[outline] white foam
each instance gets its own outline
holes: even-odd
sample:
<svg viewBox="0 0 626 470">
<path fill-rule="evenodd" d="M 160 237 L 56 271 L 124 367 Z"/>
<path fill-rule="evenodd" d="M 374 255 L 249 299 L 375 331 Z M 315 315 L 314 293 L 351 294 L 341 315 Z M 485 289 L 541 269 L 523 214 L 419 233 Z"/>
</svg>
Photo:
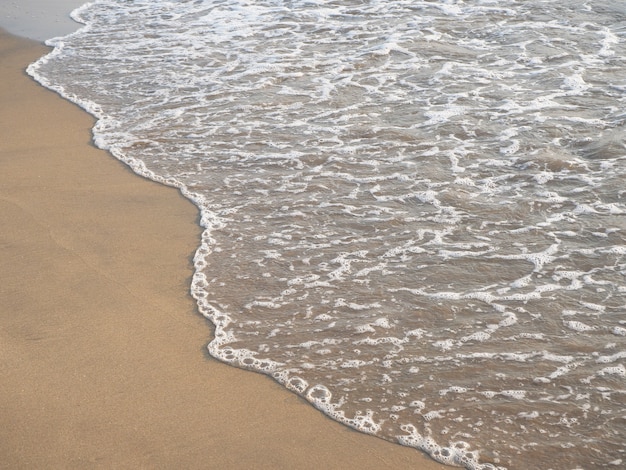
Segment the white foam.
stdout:
<svg viewBox="0 0 626 470">
<path fill-rule="evenodd" d="M 617 361 L 615 360 L 626 358 L 626 351 L 621 351 L 609 356 L 601 356 L 596 359 L 597 364 L 598 363 L 609 363 Z"/>
<path fill-rule="evenodd" d="M 588 84 L 587 84 L 580 73 L 576 73 L 570 76 L 565 77 L 563 84 L 563 88 L 567 89 L 569 94 L 580 94 L 592 87 Z"/>
<path fill-rule="evenodd" d="M 590 331 L 595 329 L 595 327 L 591 326 L 590 326 L 579 321 L 563 321 L 564 325 L 568 328 L 575 331 L 581 332 Z"/>
<path fill-rule="evenodd" d="M 597 53 L 601 56 L 606 57 L 613 56 L 615 53 L 613 46 L 620 43 L 619 37 L 614 34 L 611 30 L 607 28 L 603 28 L 602 32 L 603 36 L 601 43 L 601 50 Z"/>
<path fill-rule="evenodd" d="M 400 427 L 405 434 L 397 435 L 397 439 L 401 444 L 423 450 L 433 457 L 438 462 L 448 465 L 461 466 L 473 470 L 504 470 L 504 467 L 498 467 L 492 464 L 481 464 L 478 460 L 478 453 L 470 450 L 470 446 L 465 442 L 461 441 L 453 443 L 449 446 L 443 447 L 436 443 L 432 438 L 422 436 L 417 430 L 414 425 L 409 424 L 405 424 Z"/>
<path fill-rule="evenodd" d="M 616 366 L 605 367 L 598 372 L 600 376 L 609 375 L 616 375 L 620 377 L 626 377 L 626 368 L 623 364 L 619 364 Z"/>
<path fill-rule="evenodd" d="M 626 328 L 616 326 L 611 330 L 614 335 L 621 336 L 626 336 Z"/>
<path fill-rule="evenodd" d="M 526 397 L 527 391 L 523 390 L 506 390 L 500 393 L 502 395 L 506 397 L 511 398 L 518 400 L 520 400 Z"/>
</svg>

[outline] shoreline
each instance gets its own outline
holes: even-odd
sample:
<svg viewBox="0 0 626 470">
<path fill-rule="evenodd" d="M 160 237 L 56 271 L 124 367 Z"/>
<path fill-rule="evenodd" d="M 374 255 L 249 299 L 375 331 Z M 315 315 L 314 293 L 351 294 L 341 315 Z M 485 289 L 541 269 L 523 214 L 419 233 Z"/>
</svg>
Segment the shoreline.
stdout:
<svg viewBox="0 0 626 470">
<path fill-rule="evenodd" d="M 357 432 L 335 422 L 264 375 L 234 368 L 209 357 L 205 347 L 212 333 L 212 325 L 199 314 L 189 291 L 193 255 L 201 237 L 197 208 L 176 190 L 135 175 L 127 166 L 91 144 L 92 116 L 38 84 L 24 73 L 24 68 L 49 50 L 43 45 L 1 32 L 0 37 L 0 79 L 5 86 L 0 90 L 0 122 L 5 136 L 0 143 L 0 260 L 0 295 L 1 411 L 0 452 L 3 468 L 237 468 L 447 469 L 421 452 Z"/>
</svg>

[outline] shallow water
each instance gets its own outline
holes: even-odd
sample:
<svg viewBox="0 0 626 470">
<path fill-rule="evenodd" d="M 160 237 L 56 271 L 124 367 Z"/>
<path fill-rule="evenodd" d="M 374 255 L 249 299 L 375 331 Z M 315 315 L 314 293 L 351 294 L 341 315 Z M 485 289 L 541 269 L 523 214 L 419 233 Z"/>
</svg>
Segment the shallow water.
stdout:
<svg viewBox="0 0 626 470">
<path fill-rule="evenodd" d="M 98 116 L 94 140 L 145 176 L 177 186 L 201 208 L 204 233 L 191 288 L 201 311 L 216 324 L 216 337 L 209 346 L 210 354 L 234 365 L 266 372 L 332 417 L 360 430 L 425 450 L 440 461 L 472 468 L 618 468 L 625 465 L 626 216 L 626 8 L 618 1 L 416 1 L 124 1 L 101 0 L 74 13 L 87 26 L 71 36 L 50 41 L 57 49 L 29 69 L 31 75 Z"/>
</svg>

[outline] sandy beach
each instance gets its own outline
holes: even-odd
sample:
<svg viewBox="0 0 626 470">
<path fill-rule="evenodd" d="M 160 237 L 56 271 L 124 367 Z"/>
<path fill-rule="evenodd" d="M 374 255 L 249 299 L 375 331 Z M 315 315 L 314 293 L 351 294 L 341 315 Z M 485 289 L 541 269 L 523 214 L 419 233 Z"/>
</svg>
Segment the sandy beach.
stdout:
<svg viewBox="0 0 626 470">
<path fill-rule="evenodd" d="M 229 367 L 208 356 L 205 347 L 213 332 L 210 323 L 200 316 L 189 293 L 193 254 L 200 236 L 196 208 L 173 189 L 143 179 L 90 143 L 93 119 L 77 107 L 40 86 L 24 73 L 24 68 L 48 50 L 37 42 L 2 33 L 0 40 L 0 234 L 0 468 L 205 468 L 242 469 L 246 468 L 427 469 L 445 468 L 417 451 L 361 434 L 332 421 L 266 376 Z"/>
</svg>

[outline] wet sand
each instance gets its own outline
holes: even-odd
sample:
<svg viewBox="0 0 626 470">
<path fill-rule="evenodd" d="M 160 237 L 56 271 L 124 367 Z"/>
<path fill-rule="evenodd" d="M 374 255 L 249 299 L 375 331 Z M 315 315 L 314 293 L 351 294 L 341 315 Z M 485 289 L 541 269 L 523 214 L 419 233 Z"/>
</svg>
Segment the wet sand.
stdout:
<svg viewBox="0 0 626 470">
<path fill-rule="evenodd" d="M 263 375 L 231 368 L 209 357 L 204 349 L 212 334 L 211 324 L 200 316 L 189 293 L 193 254 L 200 236 L 197 209 L 173 189 L 143 179 L 90 143 L 93 119 L 77 107 L 36 84 L 22 69 L 47 51 L 43 45 L 1 33 L 0 42 L 0 264 L 0 468 L 67 468 L 376 469 L 445 469 L 420 452 L 358 433 L 330 420 L 308 404 Z"/>
</svg>

